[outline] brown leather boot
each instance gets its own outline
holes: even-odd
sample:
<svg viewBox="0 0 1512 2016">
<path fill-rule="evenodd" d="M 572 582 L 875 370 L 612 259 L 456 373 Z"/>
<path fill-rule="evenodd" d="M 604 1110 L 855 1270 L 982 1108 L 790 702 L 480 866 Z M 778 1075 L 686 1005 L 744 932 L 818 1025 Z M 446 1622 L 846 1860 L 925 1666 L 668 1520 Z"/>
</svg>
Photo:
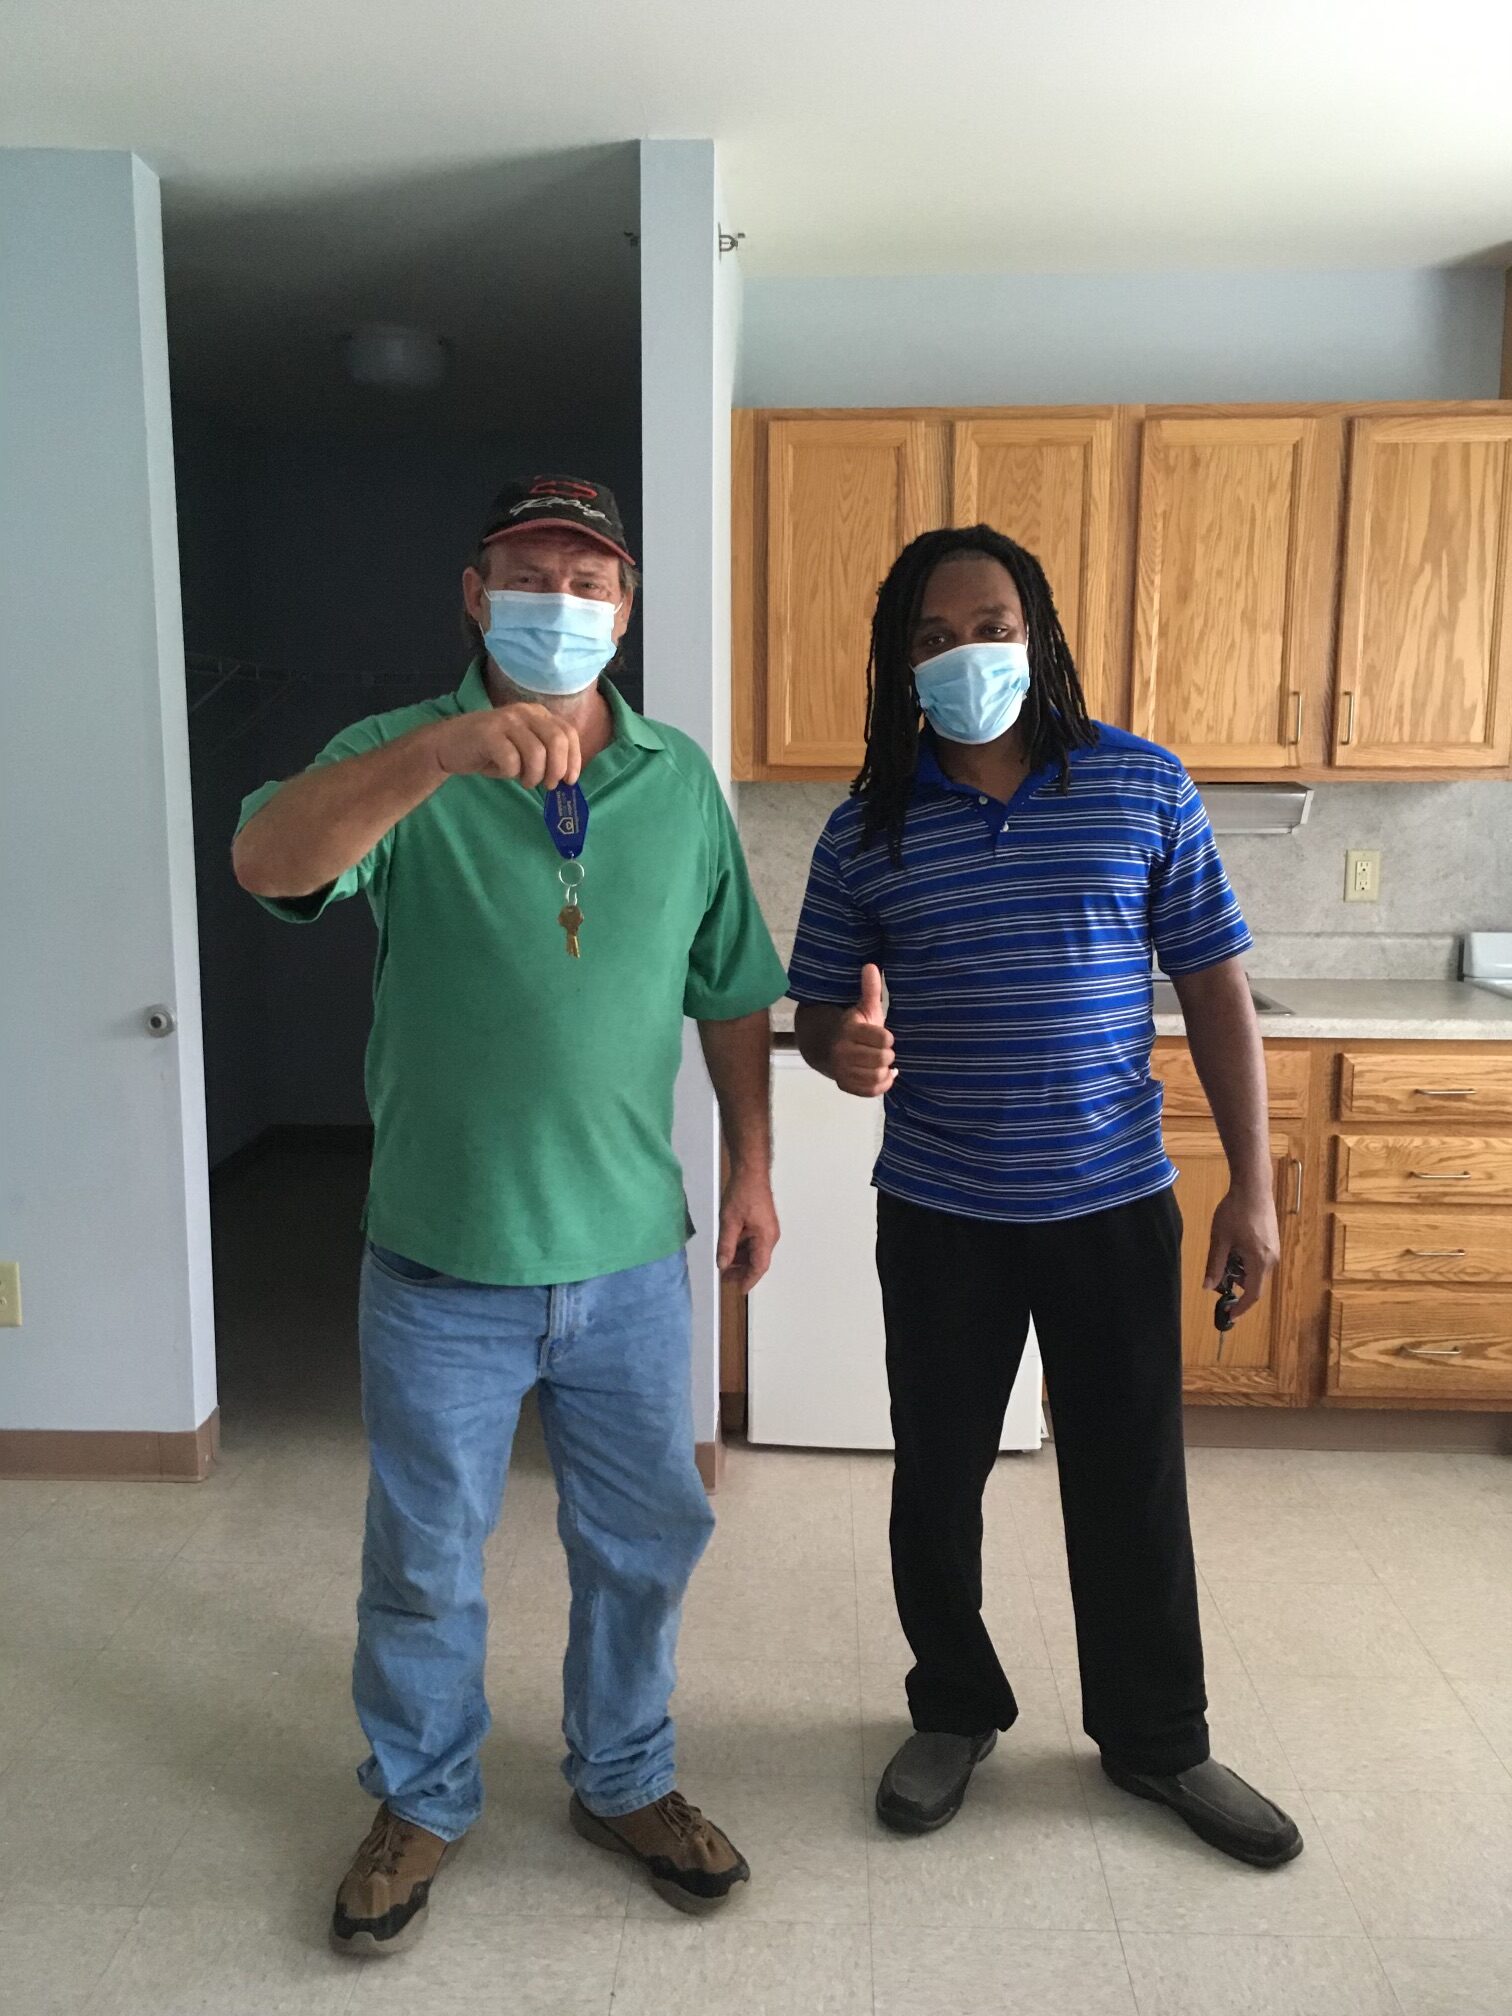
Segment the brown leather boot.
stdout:
<svg viewBox="0 0 1512 2016">
<path fill-rule="evenodd" d="M 431 1884 L 444 1859 L 459 1846 L 395 1815 L 384 1804 L 340 1886 L 331 1923 L 331 1944 L 338 1952 L 366 1957 L 397 1952 L 417 1940 L 426 1922 Z"/>
<path fill-rule="evenodd" d="M 601 1848 L 636 1858 L 647 1871 L 653 1888 L 673 1907 L 693 1915 L 710 1912 L 727 1902 L 734 1885 L 749 1881 L 749 1866 L 724 1833 L 674 1790 L 658 1801 L 627 1814 L 609 1817 L 593 1815 L 575 1794 L 570 1807 L 571 1825 L 584 1839 Z"/>
</svg>

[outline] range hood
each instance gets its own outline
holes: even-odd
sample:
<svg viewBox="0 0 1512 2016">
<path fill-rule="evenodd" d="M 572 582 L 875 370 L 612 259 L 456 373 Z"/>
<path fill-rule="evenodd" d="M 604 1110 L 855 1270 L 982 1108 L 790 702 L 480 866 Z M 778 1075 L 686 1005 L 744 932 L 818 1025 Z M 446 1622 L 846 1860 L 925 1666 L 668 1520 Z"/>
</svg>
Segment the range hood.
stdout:
<svg viewBox="0 0 1512 2016">
<path fill-rule="evenodd" d="M 1219 784 L 1199 787 L 1199 793 L 1216 835 L 1267 835 L 1292 833 L 1306 823 L 1314 794 L 1311 787 L 1281 784 Z"/>
</svg>

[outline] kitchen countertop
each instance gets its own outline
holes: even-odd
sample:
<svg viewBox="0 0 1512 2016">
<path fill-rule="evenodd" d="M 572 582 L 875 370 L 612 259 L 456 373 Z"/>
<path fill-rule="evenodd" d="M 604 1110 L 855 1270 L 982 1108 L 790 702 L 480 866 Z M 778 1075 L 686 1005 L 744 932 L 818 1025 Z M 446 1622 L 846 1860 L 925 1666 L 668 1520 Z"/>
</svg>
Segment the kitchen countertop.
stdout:
<svg viewBox="0 0 1512 2016">
<path fill-rule="evenodd" d="M 1253 988 L 1287 1006 L 1292 1014 L 1259 1016 L 1262 1033 L 1267 1039 L 1350 1038 L 1376 1040 L 1512 1041 L 1512 999 L 1460 981 L 1353 979 L 1274 979 L 1252 974 Z M 1163 1012 L 1154 1016 L 1157 1036 L 1179 1036 L 1185 1033 L 1181 1015 Z M 791 1032 L 795 1004 L 786 998 L 773 1009 L 774 1031 Z"/>
</svg>

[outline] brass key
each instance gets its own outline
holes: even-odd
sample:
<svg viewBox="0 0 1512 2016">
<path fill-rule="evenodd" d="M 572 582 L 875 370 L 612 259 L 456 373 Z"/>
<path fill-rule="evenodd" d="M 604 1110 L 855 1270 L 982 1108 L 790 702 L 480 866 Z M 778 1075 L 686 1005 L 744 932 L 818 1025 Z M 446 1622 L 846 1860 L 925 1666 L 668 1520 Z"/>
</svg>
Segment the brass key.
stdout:
<svg viewBox="0 0 1512 2016">
<path fill-rule="evenodd" d="M 566 933 L 568 955 L 575 960 L 581 957 L 579 934 L 584 920 L 582 912 L 575 902 L 569 902 L 561 911 L 557 921 Z"/>
</svg>

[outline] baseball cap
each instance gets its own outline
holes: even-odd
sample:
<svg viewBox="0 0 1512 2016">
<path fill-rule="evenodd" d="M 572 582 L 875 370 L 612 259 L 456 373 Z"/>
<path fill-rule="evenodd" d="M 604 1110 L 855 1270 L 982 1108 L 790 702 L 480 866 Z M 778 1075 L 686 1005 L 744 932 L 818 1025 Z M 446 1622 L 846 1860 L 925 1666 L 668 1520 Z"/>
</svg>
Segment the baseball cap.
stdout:
<svg viewBox="0 0 1512 2016">
<path fill-rule="evenodd" d="M 509 483 L 499 492 L 487 513 L 479 544 L 486 545 L 520 532 L 548 528 L 567 529 L 586 535 L 633 566 L 620 513 L 612 492 L 602 484 L 564 476 L 544 476 Z"/>
</svg>

